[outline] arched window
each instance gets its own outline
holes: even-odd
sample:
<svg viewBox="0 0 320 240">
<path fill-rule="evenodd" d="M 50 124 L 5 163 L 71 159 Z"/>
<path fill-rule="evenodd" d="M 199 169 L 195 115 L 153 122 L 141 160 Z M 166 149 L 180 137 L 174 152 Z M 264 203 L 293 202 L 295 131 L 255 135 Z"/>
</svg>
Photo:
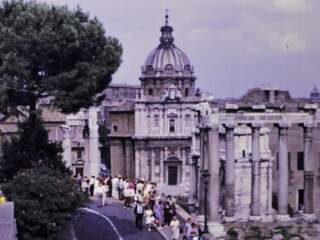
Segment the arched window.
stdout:
<svg viewBox="0 0 320 240">
<path fill-rule="evenodd" d="M 118 130 L 118 129 L 117 125 L 114 125 L 113 128 L 113 132 L 117 132 Z"/>
</svg>

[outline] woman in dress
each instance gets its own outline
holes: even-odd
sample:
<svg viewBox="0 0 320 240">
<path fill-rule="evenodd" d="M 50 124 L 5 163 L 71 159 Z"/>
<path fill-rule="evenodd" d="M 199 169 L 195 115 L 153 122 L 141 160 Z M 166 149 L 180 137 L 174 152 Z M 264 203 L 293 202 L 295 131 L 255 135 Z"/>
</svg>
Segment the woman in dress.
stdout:
<svg viewBox="0 0 320 240">
<path fill-rule="evenodd" d="M 157 222 L 158 220 L 158 224 L 161 228 L 161 225 L 163 221 L 163 215 L 162 217 L 163 207 L 162 202 L 160 199 L 159 201 L 155 203 L 154 207 L 154 211 Z"/>
<path fill-rule="evenodd" d="M 173 216 L 173 218 L 171 222 L 170 223 L 170 227 L 172 231 L 172 238 L 173 240 L 177 240 L 179 239 L 180 231 L 180 223 L 176 216 Z"/>
<path fill-rule="evenodd" d="M 166 201 L 165 206 L 163 209 L 164 222 L 164 226 L 167 227 L 169 226 L 172 218 L 172 210 L 171 210 L 169 202 L 167 202 Z"/>
<path fill-rule="evenodd" d="M 153 212 L 149 206 L 145 212 L 146 220 L 146 224 L 148 228 L 148 231 L 151 231 L 151 225 L 154 220 Z"/>
</svg>

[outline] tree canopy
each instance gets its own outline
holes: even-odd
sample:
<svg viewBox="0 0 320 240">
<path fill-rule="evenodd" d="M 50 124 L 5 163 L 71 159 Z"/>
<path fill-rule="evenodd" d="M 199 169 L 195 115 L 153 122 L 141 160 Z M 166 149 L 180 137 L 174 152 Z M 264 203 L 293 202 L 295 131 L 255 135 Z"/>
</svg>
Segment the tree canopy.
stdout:
<svg viewBox="0 0 320 240">
<path fill-rule="evenodd" d="M 73 179 L 67 174 L 62 174 L 60 171 L 44 166 L 38 168 L 26 169 L 22 171 L 10 182 L 3 184 L 2 188 L 3 192 L 8 199 L 14 201 L 15 205 L 15 215 L 17 219 L 18 235 L 20 239 L 58 239 L 63 230 L 68 228 L 77 209 L 85 204 L 86 198 L 83 194 L 79 192 Z"/>
<path fill-rule="evenodd" d="M 11 0 L 2 2 L 0 6 L 0 105 L 3 111 L 10 107 L 18 105 L 25 105 L 30 106 L 30 110 L 34 110 L 36 101 L 41 98 L 52 97 L 52 103 L 64 113 L 76 112 L 82 107 L 88 107 L 102 100 L 96 97 L 98 93 L 102 92 L 110 83 L 112 74 L 117 70 L 121 62 L 122 48 L 117 39 L 110 37 L 106 37 L 103 26 L 96 18 L 90 19 L 89 15 L 83 12 L 79 7 L 72 11 L 65 7 L 50 6 L 44 3 L 38 3 L 34 1 Z"/>
</svg>

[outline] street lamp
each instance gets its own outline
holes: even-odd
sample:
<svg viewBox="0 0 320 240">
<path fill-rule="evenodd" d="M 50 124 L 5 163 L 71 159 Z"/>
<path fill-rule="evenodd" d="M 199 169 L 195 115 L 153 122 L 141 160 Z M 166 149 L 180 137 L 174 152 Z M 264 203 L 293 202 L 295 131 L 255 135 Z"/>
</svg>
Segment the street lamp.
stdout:
<svg viewBox="0 0 320 240">
<path fill-rule="evenodd" d="M 204 184 L 204 189 L 205 193 L 204 198 L 204 226 L 204 233 L 208 233 L 207 216 L 207 194 L 209 181 L 210 175 L 209 171 L 206 169 L 201 171 L 202 173 L 202 181 Z"/>
</svg>

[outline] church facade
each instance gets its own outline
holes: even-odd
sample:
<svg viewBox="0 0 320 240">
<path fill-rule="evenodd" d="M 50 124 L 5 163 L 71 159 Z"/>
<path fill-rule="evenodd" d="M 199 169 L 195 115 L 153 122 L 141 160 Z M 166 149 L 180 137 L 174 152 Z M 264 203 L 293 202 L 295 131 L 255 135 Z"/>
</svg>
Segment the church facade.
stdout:
<svg viewBox="0 0 320 240">
<path fill-rule="evenodd" d="M 200 102 L 200 97 L 195 95 L 195 83 L 196 79 L 193 68 L 186 54 L 174 44 L 174 39 L 172 35 L 173 29 L 168 23 L 167 14 L 165 24 L 161 29 L 160 43 L 149 55 L 142 67 L 140 80 L 141 89 L 137 91 L 134 101 L 127 101 L 121 106 L 110 111 L 111 132 L 109 136 L 111 140 L 111 165 L 112 175 L 119 175 L 155 181 L 159 184 L 189 186 L 190 168 L 190 159 L 192 136 L 192 132 L 195 131 L 197 121 L 197 113 L 193 111 L 193 105 Z"/>
</svg>

